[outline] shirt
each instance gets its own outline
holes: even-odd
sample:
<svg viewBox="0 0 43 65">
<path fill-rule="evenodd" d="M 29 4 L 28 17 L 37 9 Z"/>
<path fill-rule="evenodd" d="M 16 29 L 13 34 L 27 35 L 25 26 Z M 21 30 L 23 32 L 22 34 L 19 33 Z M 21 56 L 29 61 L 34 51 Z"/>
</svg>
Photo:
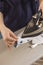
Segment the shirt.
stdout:
<svg viewBox="0 0 43 65">
<path fill-rule="evenodd" d="M 13 31 L 17 30 L 22 27 L 26 25 L 31 19 L 33 14 L 37 12 L 39 4 L 39 0 L 0 0 L 0 12 L 4 13 L 3 14 L 4 20 L 4 24 Z"/>
</svg>

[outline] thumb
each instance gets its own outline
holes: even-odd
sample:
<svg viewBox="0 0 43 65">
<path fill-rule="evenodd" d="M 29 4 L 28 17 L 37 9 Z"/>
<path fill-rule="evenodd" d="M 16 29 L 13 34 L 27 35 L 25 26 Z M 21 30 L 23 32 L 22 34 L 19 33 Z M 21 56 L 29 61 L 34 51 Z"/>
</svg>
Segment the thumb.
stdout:
<svg viewBox="0 0 43 65">
<path fill-rule="evenodd" d="M 11 30 L 10 32 L 10 36 L 16 39 L 17 39 L 17 37 Z"/>
</svg>

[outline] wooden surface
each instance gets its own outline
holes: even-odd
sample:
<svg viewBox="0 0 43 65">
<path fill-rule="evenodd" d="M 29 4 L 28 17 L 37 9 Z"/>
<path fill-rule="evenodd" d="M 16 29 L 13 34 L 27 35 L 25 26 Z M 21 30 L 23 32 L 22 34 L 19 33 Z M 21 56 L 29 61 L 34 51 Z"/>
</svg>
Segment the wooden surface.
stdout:
<svg viewBox="0 0 43 65">
<path fill-rule="evenodd" d="M 4 50 L 0 53 L 0 65 L 30 65 L 37 59 L 43 56 L 43 45 L 40 45 L 33 49 L 29 47 L 30 45 L 30 43 L 28 43 L 24 44 L 17 48 L 12 48 L 12 50 L 9 50 L 5 48 L 5 46 L 3 46 L 4 44 L 2 39 L 1 41 L 0 39 L 0 43 L 2 43 L 2 45 L 1 47 L 4 47 L 2 48 L 0 49 Z M 14 33 L 17 35 L 19 34 L 20 36 L 20 34 L 24 29 L 24 28 Z"/>
</svg>

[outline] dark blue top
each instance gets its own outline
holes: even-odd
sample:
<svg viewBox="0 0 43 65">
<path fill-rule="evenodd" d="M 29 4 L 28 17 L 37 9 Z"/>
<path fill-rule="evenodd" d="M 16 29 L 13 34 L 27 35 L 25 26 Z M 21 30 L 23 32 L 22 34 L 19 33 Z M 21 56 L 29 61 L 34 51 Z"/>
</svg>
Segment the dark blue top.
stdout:
<svg viewBox="0 0 43 65">
<path fill-rule="evenodd" d="M 33 14 L 37 12 L 39 4 L 39 0 L 0 0 L 0 11 L 3 13 L 4 17 L 4 21 L 5 25 L 13 31 L 14 31 L 24 26 L 29 22 L 32 17 Z"/>
</svg>

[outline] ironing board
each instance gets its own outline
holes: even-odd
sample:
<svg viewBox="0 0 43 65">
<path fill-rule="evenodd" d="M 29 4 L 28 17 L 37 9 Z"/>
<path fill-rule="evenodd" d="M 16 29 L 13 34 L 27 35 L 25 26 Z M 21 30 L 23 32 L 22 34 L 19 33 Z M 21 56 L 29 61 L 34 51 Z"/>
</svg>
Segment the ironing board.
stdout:
<svg viewBox="0 0 43 65">
<path fill-rule="evenodd" d="M 20 46 L 17 48 L 12 48 L 12 50 L 10 50 L 6 49 L 4 43 L 2 39 L 0 41 L 1 46 L 0 44 L 0 46 L 3 48 L 0 48 L 0 50 L 3 49 L 3 50 L 0 54 L 0 65 L 30 65 L 39 58 L 43 56 L 43 45 L 40 45 L 36 47 L 33 49 L 29 47 L 31 45 L 28 43 L 24 44 Z M 17 35 L 19 34 L 19 36 L 21 32 L 24 31 L 25 27 L 21 29 L 20 30 L 15 32 L 16 36 Z"/>
</svg>

